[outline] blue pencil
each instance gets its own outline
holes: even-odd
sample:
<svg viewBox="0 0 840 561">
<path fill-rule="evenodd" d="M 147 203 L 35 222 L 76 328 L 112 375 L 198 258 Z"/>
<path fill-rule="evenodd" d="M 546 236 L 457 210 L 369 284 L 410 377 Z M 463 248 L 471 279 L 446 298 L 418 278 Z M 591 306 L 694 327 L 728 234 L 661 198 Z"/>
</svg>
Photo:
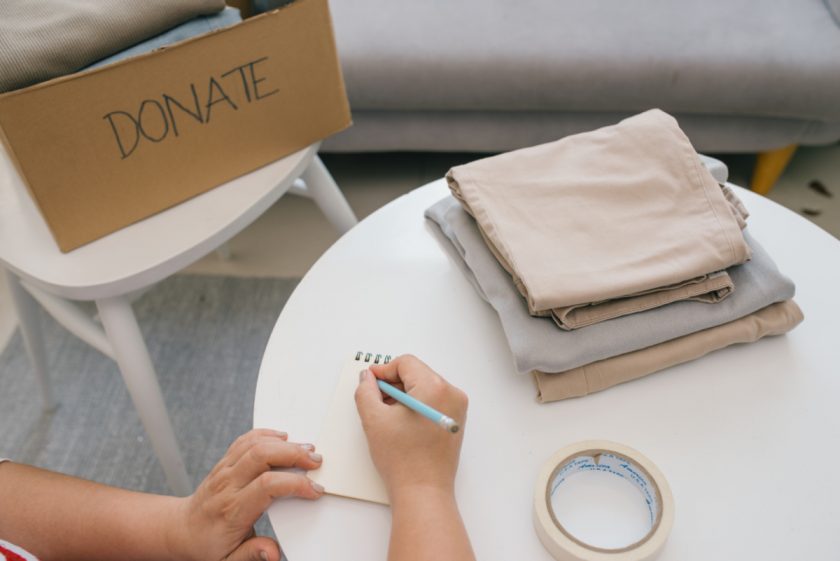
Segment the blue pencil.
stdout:
<svg viewBox="0 0 840 561">
<path fill-rule="evenodd" d="M 413 410 L 419 413 L 434 422 L 439 426 L 451 433 L 457 433 L 459 430 L 459 425 L 451 418 L 382 380 L 376 380 L 381 391 Z"/>
</svg>

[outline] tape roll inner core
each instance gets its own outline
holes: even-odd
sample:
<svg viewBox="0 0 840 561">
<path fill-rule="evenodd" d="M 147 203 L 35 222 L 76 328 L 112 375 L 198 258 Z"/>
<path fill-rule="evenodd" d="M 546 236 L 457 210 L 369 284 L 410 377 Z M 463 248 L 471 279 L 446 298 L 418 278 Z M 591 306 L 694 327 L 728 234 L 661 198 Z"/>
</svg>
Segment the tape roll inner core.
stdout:
<svg viewBox="0 0 840 561">
<path fill-rule="evenodd" d="M 554 525 L 568 538 L 582 547 L 598 552 L 617 553 L 634 549 L 647 541 L 656 531 L 661 521 L 663 508 L 661 493 L 653 478 L 644 467 L 614 451 L 599 449 L 577 452 L 558 464 L 549 478 L 545 498 L 548 512 Z M 564 493 L 566 489 L 561 490 L 561 486 L 567 485 L 574 475 L 587 473 L 619 478 L 629 483 L 640 492 L 647 518 L 648 531 L 636 540 L 620 547 L 604 547 L 586 542 L 570 532 L 559 520 L 553 502 L 559 492 Z M 602 507 L 609 508 L 609 504 Z"/>
</svg>

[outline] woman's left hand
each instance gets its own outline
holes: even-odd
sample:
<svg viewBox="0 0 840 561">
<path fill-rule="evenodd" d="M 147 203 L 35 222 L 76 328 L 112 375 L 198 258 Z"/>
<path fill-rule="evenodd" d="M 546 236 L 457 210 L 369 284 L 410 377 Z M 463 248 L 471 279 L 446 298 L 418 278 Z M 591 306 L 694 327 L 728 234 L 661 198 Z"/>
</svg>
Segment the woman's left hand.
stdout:
<svg viewBox="0 0 840 561">
<path fill-rule="evenodd" d="M 302 474 L 286 471 L 275 471 L 271 468 L 298 468 L 310 470 L 320 467 L 322 459 L 311 444 L 288 443 L 287 434 L 269 429 L 255 429 L 238 438 L 193 494 L 178 501 L 169 540 L 173 558 L 200 561 L 279 561 L 281 557 L 279 545 L 269 537 L 256 537 L 252 526 L 276 498 L 297 497 L 314 500 L 323 496 L 323 488 Z"/>
</svg>

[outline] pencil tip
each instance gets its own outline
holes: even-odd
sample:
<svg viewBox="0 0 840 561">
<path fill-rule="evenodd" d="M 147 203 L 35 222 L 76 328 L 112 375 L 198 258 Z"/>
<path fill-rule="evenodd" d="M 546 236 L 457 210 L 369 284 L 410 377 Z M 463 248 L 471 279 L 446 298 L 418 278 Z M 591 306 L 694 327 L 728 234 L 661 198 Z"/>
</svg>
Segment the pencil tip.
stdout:
<svg viewBox="0 0 840 561">
<path fill-rule="evenodd" d="M 459 432 L 459 426 L 455 420 L 447 416 L 442 416 L 439 423 L 444 429 L 453 434 Z"/>
</svg>

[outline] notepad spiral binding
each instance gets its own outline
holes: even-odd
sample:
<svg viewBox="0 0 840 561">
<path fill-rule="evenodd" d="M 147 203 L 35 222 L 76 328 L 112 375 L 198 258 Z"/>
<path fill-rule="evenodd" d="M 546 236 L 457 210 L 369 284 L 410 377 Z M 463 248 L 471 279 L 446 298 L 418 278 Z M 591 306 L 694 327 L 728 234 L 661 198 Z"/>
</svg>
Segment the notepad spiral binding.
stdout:
<svg viewBox="0 0 840 561">
<path fill-rule="evenodd" d="M 356 353 L 354 360 L 361 362 L 379 364 L 386 364 L 391 361 L 392 357 L 391 355 L 386 355 L 369 353 L 361 352 L 362 351 Z"/>
</svg>

